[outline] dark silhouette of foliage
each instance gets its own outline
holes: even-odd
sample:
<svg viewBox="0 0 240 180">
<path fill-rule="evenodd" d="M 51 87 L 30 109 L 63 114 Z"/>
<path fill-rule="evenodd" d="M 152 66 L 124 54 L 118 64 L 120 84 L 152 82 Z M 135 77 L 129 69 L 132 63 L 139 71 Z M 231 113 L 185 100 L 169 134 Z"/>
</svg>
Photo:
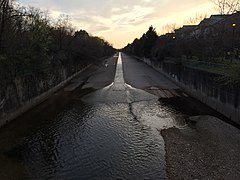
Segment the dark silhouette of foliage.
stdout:
<svg viewBox="0 0 240 180">
<path fill-rule="evenodd" d="M 69 69 L 69 75 L 98 59 L 113 54 L 115 50 L 109 43 L 100 38 L 89 35 L 86 31 L 82 30 L 75 32 L 67 16 L 63 16 L 54 24 L 50 23 L 51 19 L 49 18 L 47 13 L 33 7 L 26 8 L 24 7 L 18 7 L 14 5 L 14 1 L 8 0 L 0 0 L 0 69 L 1 73 L 10 74 L 13 78 L 30 74 L 44 73 L 62 67 Z M 5 75 L 0 76 L 4 77 Z"/>
<path fill-rule="evenodd" d="M 143 44 L 144 52 L 144 56 L 146 57 L 150 57 L 151 50 L 155 44 L 155 43 L 158 38 L 158 36 L 155 30 L 155 28 L 154 28 L 151 26 L 150 26 L 148 31 L 146 32 L 144 46 Z"/>
<path fill-rule="evenodd" d="M 139 39 L 136 38 L 133 42 L 132 44 L 128 44 L 123 50 L 128 53 L 131 54 L 141 57 L 150 57 L 151 51 L 151 50 L 155 44 L 158 38 L 158 36 L 155 30 L 156 29 L 152 27 L 154 26 L 150 26 L 148 31 L 142 35 L 143 36 Z"/>
<path fill-rule="evenodd" d="M 239 70 L 238 66 L 231 66 L 231 63 L 235 63 L 239 64 L 240 56 L 240 33 L 239 28 L 240 12 L 227 15 L 213 15 L 209 18 L 204 19 L 199 25 L 187 25 L 175 30 L 172 32 L 158 37 L 152 25 L 147 32 L 139 39 L 135 39 L 132 43 L 123 48 L 123 51 L 131 55 L 135 56 L 148 58 L 152 61 L 156 61 L 156 63 L 160 63 L 166 60 L 167 61 L 171 60 L 178 64 L 196 64 L 204 64 L 207 70 L 212 69 L 225 76 L 226 83 L 239 84 L 238 77 L 239 79 Z M 233 72 L 229 73 L 228 77 L 224 71 L 224 68 Z M 221 72 L 218 67 L 224 67 Z M 214 70 L 214 62 L 215 64 L 216 70 Z"/>
</svg>

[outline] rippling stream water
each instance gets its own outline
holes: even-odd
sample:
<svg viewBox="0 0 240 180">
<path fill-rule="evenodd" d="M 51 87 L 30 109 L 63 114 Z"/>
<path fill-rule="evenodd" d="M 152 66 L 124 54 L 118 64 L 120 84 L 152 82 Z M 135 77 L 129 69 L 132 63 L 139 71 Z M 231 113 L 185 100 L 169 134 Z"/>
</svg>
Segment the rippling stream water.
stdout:
<svg viewBox="0 0 240 180">
<path fill-rule="evenodd" d="M 155 96 L 134 88 L 124 83 L 120 53 L 119 57 L 114 84 L 102 89 L 94 92 L 83 97 L 78 97 L 73 100 L 65 102 L 65 106 L 59 109 L 52 109 L 43 108 L 28 115 L 23 116 L 24 120 L 17 120 L 1 130 L 0 135 L 0 175 L 1 179 L 79 179 L 165 179 L 165 159 L 164 142 L 159 132 L 160 129 L 176 126 L 181 126 L 181 114 L 170 108 L 163 105 Z"/>
</svg>

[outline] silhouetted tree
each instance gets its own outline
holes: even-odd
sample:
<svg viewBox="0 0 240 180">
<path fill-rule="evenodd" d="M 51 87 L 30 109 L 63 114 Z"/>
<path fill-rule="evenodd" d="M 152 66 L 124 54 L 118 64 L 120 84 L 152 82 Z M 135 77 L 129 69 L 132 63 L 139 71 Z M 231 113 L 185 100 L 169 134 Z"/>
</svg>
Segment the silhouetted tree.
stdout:
<svg viewBox="0 0 240 180">
<path fill-rule="evenodd" d="M 171 23 L 173 24 L 168 24 L 163 26 L 162 29 L 162 34 L 171 33 L 173 33 L 175 29 L 176 30 L 178 27 L 176 23 Z"/>
<path fill-rule="evenodd" d="M 144 46 L 144 56 L 146 57 L 150 57 L 150 53 L 152 48 L 155 44 L 155 43 L 158 38 L 158 36 L 155 30 L 156 29 L 152 27 L 154 26 L 150 26 L 148 31 L 146 32 Z"/>
<path fill-rule="evenodd" d="M 211 0 L 211 2 L 213 2 L 215 4 L 216 8 L 219 12 L 221 14 L 230 14 L 235 12 L 239 10 L 240 8 L 240 1 L 238 0 Z"/>
<path fill-rule="evenodd" d="M 32 7 L 27 8 L 23 7 L 18 7 L 13 1 L 7 0 L 0 0 L 0 68 L 1 74 L 11 74 L 12 80 L 16 77 L 23 76 L 30 74 L 47 73 L 63 67 L 68 70 L 68 75 L 72 74 L 78 69 L 100 58 L 111 55 L 115 51 L 111 45 L 102 39 L 95 37 L 89 35 L 86 31 L 82 30 L 74 32 L 74 29 L 66 16 L 62 16 L 55 24 L 51 23 L 51 19 L 49 18 L 48 13 L 44 12 L 39 9 Z"/>
<path fill-rule="evenodd" d="M 14 16 L 13 11 L 12 1 L 10 0 L 1 0 L 0 3 L 0 52 L 2 48 L 2 43 L 7 23 L 10 21 L 13 16 Z"/>
<path fill-rule="evenodd" d="M 154 26 L 150 26 L 148 31 L 142 35 L 143 36 L 139 39 L 136 38 L 133 42 L 132 44 L 129 44 L 122 50 L 130 54 L 135 55 L 141 57 L 150 57 L 152 48 L 155 44 L 158 38 L 158 36 L 155 30 L 156 29 L 152 27 Z"/>
<path fill-rule="evenodd" d="M 192 17 L 185 21 L 185 23 L 191 25 L 195 25 L 199 23 L 208 16 L 207 15 L 206 13 L 201 13 L 203 14 L 196 14 L 195 17 Z"/>
</svg>

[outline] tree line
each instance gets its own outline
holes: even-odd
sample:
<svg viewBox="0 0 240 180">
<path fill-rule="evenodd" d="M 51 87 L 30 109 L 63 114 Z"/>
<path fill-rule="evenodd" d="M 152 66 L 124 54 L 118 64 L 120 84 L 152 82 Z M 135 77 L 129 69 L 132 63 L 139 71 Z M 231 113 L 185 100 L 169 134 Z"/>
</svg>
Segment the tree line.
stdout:
<svg viewBox="0 0 240 180">
<path fill-rule="evenodd" d="M 154 28 L 151 26 L 147 32 L 143 34 L 140 39 L 136 38 L 132 43 L 123 48 L 125 52 L 141 57 L 149 57 L 162 60 L 165 57 L 171 56 L 180 58 L 182 55 L 186 55 L 188 57 L 196 56 L 202 60 L 215 59 L 212 57 L 226 57 L 226 52 L 230 53 L 236 49 L 240 49 L 239 36 L 235 36 L 239 31 L 235 32 L 236 30 L 236 24 L 239 28 L 238 19 L 240 18 L 236 18 L 229 24 L 222 24 L 221 26 L 217 26 L 211 29 L 211 33 L 208 33 L 207 38 L 202 32 L 199 37 L 194 36 L 187 38 L 182 38 L 176 37 L 184 35 L 183 33 L 177 33 L 177 31 L 182 28 L 177 27 L 176 23 L 170 24 L 163 26 L 163 31 L 167 34 L 165 35 L 158 36 Z M 225 16 L 233 14 L 240 11 L 240 0 L 209 0 L 214 4 L 215 8 L 219 13 L 219 15 Z M 186 22 L 191 25 L 192 25 L 205 19 L 207 14 L 197 14 L 195 18 L 191 18 Z M 224 27 L 227 25 L 228 27 Z"/>
<path fill-rule="evenodd" d="M 229 28 L 223 30 L 221 25 L 214 28 L 206 28 L 212 32 L 207 33 L 199 33 L 198 36 L 188 32 L 182 32 L 181 29 L 175 29 L 172 33 L 168 33 L 164 35 L 158 36 L 156 30 L 151 25 L 148 30 L 148 31 L 141 36 L 141 38 L 137 38 L 130 44 L 123 48 L 123 51 L 128 54 L 139 57 L 143 57 L 148 58 L 152 61 L 157 63 L 161 63 L 165 61 L 170 59 L 174 61 L 174 63 L 180 64 L 184 63 L 185 64 L 196 62 L 195 64 L 204 64 L 209 69 L 208 65 L 213 66 L 209 68 L 215 69 L 218 66 L 223 68 L 218 72 L 225 75 L 223 79 L 224 83 L 231 84 L 240 84 L 240 41 L 239 36 L 235 27 L 228 23 Z M 223 27 L 226 27 L 225 23 Z M 188 27 L 184 28 L 187 30 Z"/>
<path fill-rule="evenodd" d="M 115 50 L 107 41 L 98 37 L 91 36 L 84 30 L 75 31 L 67 16 L 62 16 L 56 21 L 52 21 L 47 12 L 45 12 L 33 7 L 22 7 L 12 0 L 1 0 L 0 5 L 0 77 L 9 76 L 15 77 L 22 76 L 29 74 L 43 73 L 61 67 L 65 67 L 72 71 L 85 66 L 100 58 L 113 54 Z"/>
</svg>

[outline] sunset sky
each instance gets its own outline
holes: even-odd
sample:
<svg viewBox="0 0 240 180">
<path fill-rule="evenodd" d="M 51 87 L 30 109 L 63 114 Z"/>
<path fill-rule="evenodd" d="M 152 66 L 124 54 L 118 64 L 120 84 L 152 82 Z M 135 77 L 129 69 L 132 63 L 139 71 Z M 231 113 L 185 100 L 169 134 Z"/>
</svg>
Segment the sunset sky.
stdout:
<svg viewBox="0 0 240 180">
<path fill-rule="evenodd" d="M 137 37 L 141 37 L 142 34 L 147 31 L 150 25 L 154 26 L 159 34 L 163 33 L 162 31 L 162 27 L 168 24 L 177 23 L 175 24 L 181 25 L 192 16 L 193 17 L 197 14 L 202 14 L 204 13 L 209 14 L 216 13 L 210 0 L 137 0 L 19 0 L 18 2 L 25 6 L 32 6 L 40 8 L 43 10 L 48 10 L 52 18 L 57 18 L 62 14 L 69 15 L 72 24 L 78 29 L 84 29 L 93 35 L 102 37 L 110 43 L 116 48 L 121 48 L 131 42 Z"/>
</svg>

